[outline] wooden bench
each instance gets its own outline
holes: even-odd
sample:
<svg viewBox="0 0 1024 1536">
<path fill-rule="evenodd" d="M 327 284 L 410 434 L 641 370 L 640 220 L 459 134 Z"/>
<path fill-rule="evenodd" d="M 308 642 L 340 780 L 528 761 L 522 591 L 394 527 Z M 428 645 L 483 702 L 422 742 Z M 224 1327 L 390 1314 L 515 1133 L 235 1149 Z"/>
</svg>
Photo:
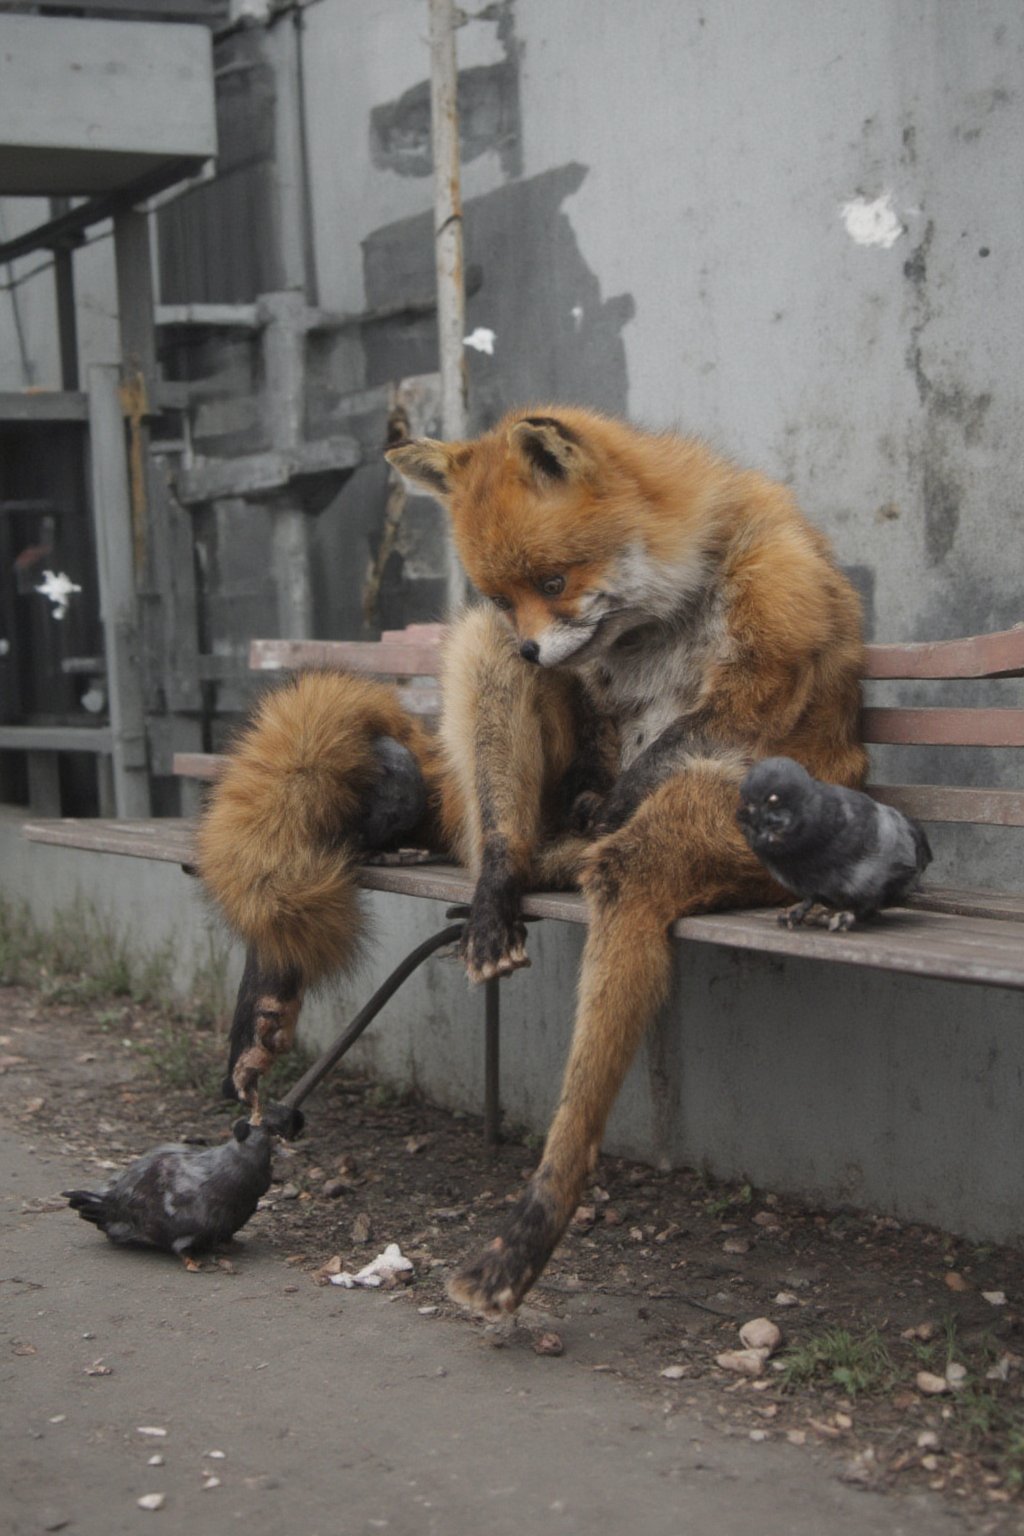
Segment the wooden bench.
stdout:
<svg viewBox="0 0 1024 1536">
<path fill-rule="evenodd" d="M 677 939 L 982 985 L 1024 989 L 1024 895 L 925 885 L 904 908 L 889 911 L 878 921 L 845 933 L 780 927 L 775 909 L 722 912 L 683 918 L 672 927 Z M 371 642 L 253 640 L 249 666 L 260 673 L 333 666 L 396 680 L 407 707 L 428 718 L 437 714 L 441 626 L 411 626 Z M 1024 677 L 1024 627 L 1003 632 L 929 644 L 875 645 L 867 647 L 866 681 L 976 681 Z M 893 707 L 870 705 L 863 711 L 864 740 L 870 744 L 943 747 L 1024 747 L 1024 707 Z M 194 825 L 182 820 L 117 821 L 69 819 L 26 823 L 24 833 L 31 841 L 175 863 L 191 871 Z M 872 784 L 874 796 L 928 822 L 1024 827 L 1024 790 L 920 784 Z M 473 880 L 464 869 L 437 861 L 409 866 L 366 862 L 359 878 L 364 889 L 447 902 L 462 910 L 472 897 Z M 403 961 L 344 1034 L 306 1075 L 314 1085 L 350 1046 L 405 977 L 455 930 L 447 929 Z M 498 1139 L 499 992 L 497 980 L 485 983 L 485 1135 L 491 1143 Z M 581 895 L 538 891 L 523 900 L 525 917 L 583 924 L 588 915 Z M 210 781 L 216 778 L 224 757 L 185 753 L 175 758 L 175 772 Z M 311 1090 L 304 1078 L 298 1098 Z"/>
</svg>

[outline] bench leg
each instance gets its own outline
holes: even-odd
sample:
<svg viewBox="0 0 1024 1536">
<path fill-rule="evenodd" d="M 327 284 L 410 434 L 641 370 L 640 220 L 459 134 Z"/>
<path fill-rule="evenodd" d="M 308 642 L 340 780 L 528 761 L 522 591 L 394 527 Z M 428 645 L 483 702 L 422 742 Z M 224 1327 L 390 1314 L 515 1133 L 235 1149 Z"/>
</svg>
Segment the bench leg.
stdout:
<svg viewBox="0 0 1024 1536">
<path fill-rule="evenodd" d="M 485 1051 L 484 1074 L 484 1137 L 486 1145 L 493 1148 L 500 1144 L 500 1101 L 499 1082 L 500 1060 L 500 981 L 497 976 L 485 981 Z"/>
<path fill-rule="evenodd" d="M 419 965 L 438 949 L 457 940 L 461 936 L 463 923 L 448 926 L 415 948 L 383 982 L 342 1035 L 325 1050 L 282 1100 L 282 1105 L 289 1111 L 296 1110 L 351 1048 L 391 997 Z"/>
</svg>

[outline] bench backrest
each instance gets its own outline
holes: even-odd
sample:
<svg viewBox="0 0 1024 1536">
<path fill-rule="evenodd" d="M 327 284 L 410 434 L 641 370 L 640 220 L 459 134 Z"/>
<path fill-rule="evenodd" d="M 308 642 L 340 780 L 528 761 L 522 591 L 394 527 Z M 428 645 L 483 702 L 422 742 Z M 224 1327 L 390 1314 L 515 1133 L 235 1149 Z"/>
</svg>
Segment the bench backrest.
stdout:
<svg viewBox="0 0 1024 1536">
<path fill-rule="evenodd" d="M 925 643 L 868 645 L 865 680 L 908 680 L 980 681 L 1024 677 L 1024 624 L 1010 630 L 953 640 Z M 1024 707 L 888 707 L 870 706 L 862 714 L 863 740 L 872 745 L 967 747 L 1024 747 Z M 873 795 L 925 821 L 1024 826 L 1024 792 L 1015 789 L 917 785 L 871 785 Z"/>
<path fill-rule="evenodd" d="M 261 673 L 324 667 L 343 669 L 395 680 L 404 703 L 415 714 L 429 718 L 439 713 L 439 683 L 444 625 L 422 624 L 383 633 L 379 641 L 253 640 L 250 649 L 250 668 Z M 865 680 L 985 680 L 1024 677 L 1024 627 L 956 640 L 917 644 L 875 644 L 867 646 Z M 869 706 L 862 714 L 863 739 L 870 745 L 911 745 L 1024 747 L 1024 708 Z M 1024 790 L 917 784 L 871 784 L 872 795 L 925 821 L 1024 826 Z M 220 759 L 197 754 L 177 754 L 175 772 L 208 780 L 216 775 Z"/>
</svg>

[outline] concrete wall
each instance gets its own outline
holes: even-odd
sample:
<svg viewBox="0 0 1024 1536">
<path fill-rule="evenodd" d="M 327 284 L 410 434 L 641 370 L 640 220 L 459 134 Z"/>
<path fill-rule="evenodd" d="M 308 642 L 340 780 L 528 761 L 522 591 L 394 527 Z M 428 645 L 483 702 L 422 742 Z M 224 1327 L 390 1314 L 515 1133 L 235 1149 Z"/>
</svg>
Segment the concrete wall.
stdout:
<svg viewBox="0 0 1024 1536">
<path fill-rule="evenodd" d="M 944 1226 L 978 1240 L 1024 1240 L 1019 1177 L 1024 1151 L 1020 1097 L 1024 1071 L 1020 994 L 882 975 L 689 944 L 678 946 L 676 995 L 637 1057 L 612 1116 L 605 1142 L 607 1150 L 666 1166 L 704 1164 L 713 1176 L 797 1194 L 826 1205 L 851 1204 Z M 18 817 L 0 812 L 0 896 L 27 901 L 41 923 L 80 899 L 133 938 L 141 954 L 174 943 L 177 985 L 184 993 L 223 941 L 192 883 L 176 867 L 32 845 L 20 838 Z M 469 991 L 458 963 L 435 958 L 405 985 L 360 1043 L 351 1059 L 384 1082 L 416 1089 L 443 1106 L 478 1113 L 482 1102 L 483 998 Z M 571 1019 L 583 933 L 578 927 L 549 923 L 530 926 L 531 967 L 502 984 L 502 1103 L 508 1118 L 543 1133 L 555 1104 Z M 377 940 L 358 982 L 315 999 L 304 1014 L 303 1038 L 318 1046 L 328 1042 L 404 952 L 444 924 L 444 905 L 376 894 L 368 899 Z M 234 950 L 228 981 L 239 976 L 241 955 Z"/>
</svg>

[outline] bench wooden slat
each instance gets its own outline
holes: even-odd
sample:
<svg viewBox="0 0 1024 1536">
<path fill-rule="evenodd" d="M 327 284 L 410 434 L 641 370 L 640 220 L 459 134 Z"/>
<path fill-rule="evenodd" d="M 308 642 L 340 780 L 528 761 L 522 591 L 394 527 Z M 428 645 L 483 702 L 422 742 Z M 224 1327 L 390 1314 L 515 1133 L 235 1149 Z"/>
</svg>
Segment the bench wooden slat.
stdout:
<svg viewBox="0 0 1024 1536">
<path fill-rule="evenodd" d="M 250 647 L 250 668 L 255 671 L 271 671 L 329 667 L 385 677 L 437 677 L 441 663 L 441 626 L 416 626 L 408 638 L 404 632 L 386 632 L 378 642 L 306 640 L 252 640 Z"/>
<path fill-rule="evenodd" d="M 800 958 L 819 959 L 929 977 L 1024 989 L 1024 956 L 1016 923 L 992 915 L 966 916 L 957 911 L 920 908 L 890 911 L 881 921 L 841 935 L 808 928 L 793 933 L 778 926 L 776 910 L 715 913 L 682 919 L 673 925 L 673 934 L 685 939 Z M 33 841 L 189 865 L 193 856 L 194 823 L 186 821 L 135 822 L 67 819 L 24 824 L 25 836 Z M 359 882 L 364 888 L 453 902 L 468 902 L 475 883 L 468 871 L 452 866 L 392 867 L 363 866 Z M 571 893 L 528 893 L 523 902 L 525 914 L 584 924 L 588 918 L 583 898 Z M 1020 917 L 1021 898 L 1008 898 L 1009 915 Z M 991 893 L 978 893 L 985 912 L 991 910 Z M 969 900 L 969 893 L 946 893 L 946 901 Z"/>
<path fill-rule="evenodd" d="M 1024 826 L 1024 792 L 1008 789 L 971 788 L 924 785 L 869 784 L 868 791 L 874 798 L 922 821 L 941 823 L 959 823 L 1010 826 Z"/>
<path fill-rule="evenodd" d="M 1024 747 L 1024 710 L 1011 708 L 965 708 L 867 707 L 862 712 L 862 733 L 864 741 L 874 744 L 897 744 L 962 745 L 1000 747 Z"/>
<path fill-rule="evenodd" d="M 873 644 L 866 646 L 865 677 L 874 679 L 910 680 L 917 679 L 989 678 L 1024 676 L 1024 623 L 1010 630 L 946 641 L 902 644 Z"/>
</svg>

